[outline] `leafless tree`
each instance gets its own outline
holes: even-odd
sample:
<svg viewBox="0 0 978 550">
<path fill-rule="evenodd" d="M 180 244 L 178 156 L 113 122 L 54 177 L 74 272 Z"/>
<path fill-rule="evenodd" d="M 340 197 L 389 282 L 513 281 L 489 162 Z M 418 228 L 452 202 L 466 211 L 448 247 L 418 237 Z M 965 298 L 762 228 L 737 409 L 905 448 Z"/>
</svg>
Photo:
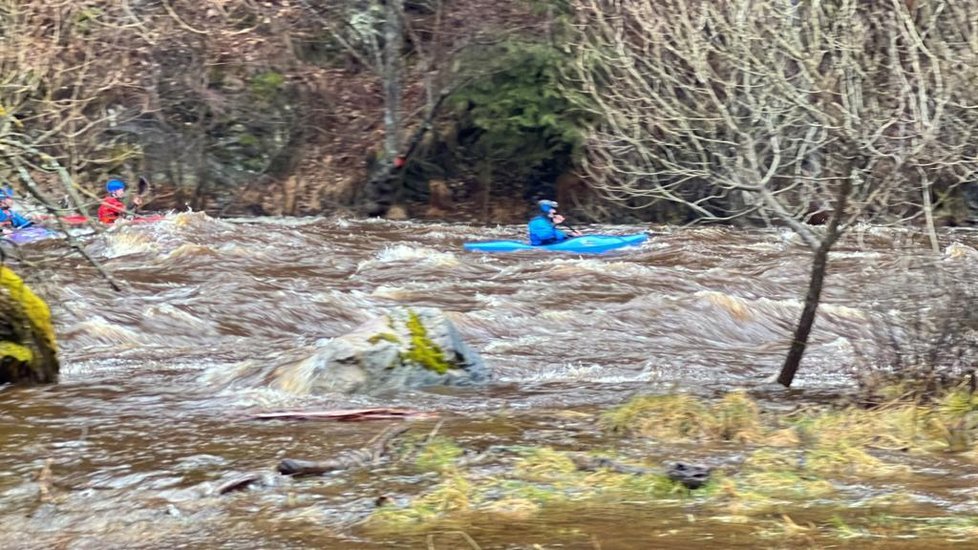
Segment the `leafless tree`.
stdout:
<svg viewBox="0 0 978 550">
<path fill-rule="evenodd" d="M 369 157 L 367 180 L 360 193 L 361 210 L 370 215 L 383 215 L 402 192 L 404 172 L 402 168 L 421 147 L 450 96 L 469 81 L 492 71 L 485 67 L 464 66 L 464 54 L 489 48 L 522 33 L 539 34 L 545 27 L 546 19 L 528 6 L 515 3 L 501 5 L 493 0 L 332 0 L 325 2 L 299 1 L 299 5 L 320 23 L 334 42 L 363 68 L 376 78 L 383 97 L 383 142 L 380 153 Z"/>
<path fill-rule="evenodd" d="M 73 183 L 80 171 L 116 169 L 139 152 L 104 134 L 107 129 L 123 122 L 132 114 L 111 108 L 111 96 L 127 93 L 133 84 L 126 58 L 114 59 L 112 54 L 121 44 L 103 40 L 105 35 L 93 32 L 99 2 L 85 1 L 68 3 L 51 1 L 27 2 L 4 0 L 0 5 L 3 45 L 0 49 L 0 143 L 7 170 L 2 176 L 13 182 L 19 180 L 15 170 L 21 166 L 35 173 L 52 175 L 45 182 L 48 190 L 58 190 L 69 195 L 80 208 L 86 201 L 80 197 L 83 190 Z M 92 139 L 99 134 L 104 139 Z"/>
<path fill-rule="evenodd" d="M 434 37 L 427 46 L 419 35 L 419 23 L 408 16 L 404 0 L 338 0 L 322 3 L 300 0 L 303 10 L 321 24 L 332 41 L 378 79 L 383 94 L 383 150 L 371 164 L 363 195 L 367 204 L 366 212 L 373 215 L 385 213 L 397 192 L 397 171 L 431 127 L 431 122 L 437 114 L 446 95 L 438 87 L 448 71 L 438 71 L 443 48 L 440 40 L 445 2 L 437 0 L 425 3 L 426 11 L 431 11 L 426 34 Z M 405 81 L 406 65 L 405 36 L 409 37 L 427 100 L 416 112 L 405 111 Z M 414 133 L 405 140 L 404 129 L 414 125 Z M 413 119 L 422 113 L 420 122 Z M 408 108 L 417 107 L 408 102 Z"/>
<path fill-rule="evenodd" d="M 589 137 L 583 171 L 602 195 L 636 209 L 664 200 L 682 204 L 697 220 L 776 223 L 790 226 L 816 254 L 805 306 L 778 382 L 790 386 L 802 356 L 815 316 L 831 246 L 856 219 L 892 223 L 924 217 L 936 249 L 932 197 L 972 180 L 978 169 L 976 126 L 978 122 L 978 25 L 976 0 L 831 0 L 808 2 L 789 0 L 632 0 L 574 0 L 579 36 L 577 63 L 570 76 L 597 121 Z M 818 212 L 834 214 L 824 230 L 805 223 Z"/>
</svg>

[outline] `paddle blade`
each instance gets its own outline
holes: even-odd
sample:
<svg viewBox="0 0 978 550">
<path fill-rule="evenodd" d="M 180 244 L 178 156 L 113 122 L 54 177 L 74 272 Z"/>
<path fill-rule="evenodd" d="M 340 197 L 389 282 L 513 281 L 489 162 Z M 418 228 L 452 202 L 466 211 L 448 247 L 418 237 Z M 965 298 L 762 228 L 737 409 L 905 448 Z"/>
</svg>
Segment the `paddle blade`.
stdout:
<svg viewBox="0 0 978 550">
<path fill-rule="evenodd" d="M 150 184 L 146 178 L 141 175 L 138 180 L 137 189 L 137 194 L 141 195 L 145 194 L 149 188 Z"/>
</svg>

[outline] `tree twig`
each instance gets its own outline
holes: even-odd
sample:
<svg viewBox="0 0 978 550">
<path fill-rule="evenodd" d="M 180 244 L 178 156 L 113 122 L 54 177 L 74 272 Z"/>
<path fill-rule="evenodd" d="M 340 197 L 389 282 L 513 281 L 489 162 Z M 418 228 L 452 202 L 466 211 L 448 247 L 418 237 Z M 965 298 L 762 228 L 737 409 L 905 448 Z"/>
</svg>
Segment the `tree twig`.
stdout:
<svg viewBox="0 0 978 550">
<path fill-rule="evenodd" d="M 70 232 L 68 227 L 65 223 L 54 205 L 49 202 L 39 190 L 30 175 L 22 165 L 15 159 L 15 165 L 21 180 L 31 195 L 43 205 L 54 218 L 58 225 L 60 230 L 69 246 L 78 253 L 95 268 L 98 273 L 107 281 L 112 289 L 120 293 L 122 288 L 109 273 L 105 270 L 103 266 L 90 255 Z"/>
</svg>

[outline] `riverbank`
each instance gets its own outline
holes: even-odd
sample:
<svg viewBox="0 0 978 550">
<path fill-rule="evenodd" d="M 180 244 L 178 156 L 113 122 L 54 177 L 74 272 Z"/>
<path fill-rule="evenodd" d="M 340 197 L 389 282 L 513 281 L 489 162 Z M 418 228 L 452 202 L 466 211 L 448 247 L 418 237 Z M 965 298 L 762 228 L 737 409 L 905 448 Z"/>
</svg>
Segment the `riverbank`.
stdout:
<svg viewBox="0 0 978 550">
<path fill-rule="evenodd" d="M 798 546 L 821 548 L 850 545 L 910 548 L 947 547 L 978 534 L 971 484 L 978 471 L 973 417 L 978 400 L 967 388 L 958 388 L 928 406 L 906 394 L 875 408 L 811 402 L 789 409 L 766 409 L 742 391 L 705 399 L 679 393 L 635 398 L 623 406 L 590 414 L 565 410 L 558 413 L 603 434 L 590 445 L 535 446 L 524 443 L 469 452 L 445 436 L 429 441 L 414 461 L 400 466 L 407 472 L 436 472 L 426 491 L 398 506 L 403 495 L 386 495 L 382 508 L 368 518 L 365 532 L 395 541 L 441 539 L 445 548 L 465 547 L 452 533 L 467 533 L 476 541 L 517 540 L 522 544 L 566 544 L 619 549 L 642 543 L 680 548 L 709 540 L 726 548 Z M 710 469 L 709 482 L 692 490 L 668 474 L 677 461 L 691 461 Z M 574 526 L 566 531 L 551 531 L 553 525 Z M 525 538 L 513 537 L 513 527 Z"/>
</svg>

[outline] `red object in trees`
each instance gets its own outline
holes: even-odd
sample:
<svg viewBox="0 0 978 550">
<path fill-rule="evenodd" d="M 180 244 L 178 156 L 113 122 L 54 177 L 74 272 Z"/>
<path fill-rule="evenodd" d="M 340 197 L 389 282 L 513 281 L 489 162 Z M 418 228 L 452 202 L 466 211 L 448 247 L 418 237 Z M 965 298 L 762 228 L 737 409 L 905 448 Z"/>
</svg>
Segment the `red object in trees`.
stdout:
<svg viewBox="0 0 978 550">
<path fill-rule="evenodd" d="M 403 155 L 399 155 L 395 157 L 393 164 L 396 169 L 400 169 L 401 168 L 405 165 L 406 161 L 405 157 Z"/>
</svg>

